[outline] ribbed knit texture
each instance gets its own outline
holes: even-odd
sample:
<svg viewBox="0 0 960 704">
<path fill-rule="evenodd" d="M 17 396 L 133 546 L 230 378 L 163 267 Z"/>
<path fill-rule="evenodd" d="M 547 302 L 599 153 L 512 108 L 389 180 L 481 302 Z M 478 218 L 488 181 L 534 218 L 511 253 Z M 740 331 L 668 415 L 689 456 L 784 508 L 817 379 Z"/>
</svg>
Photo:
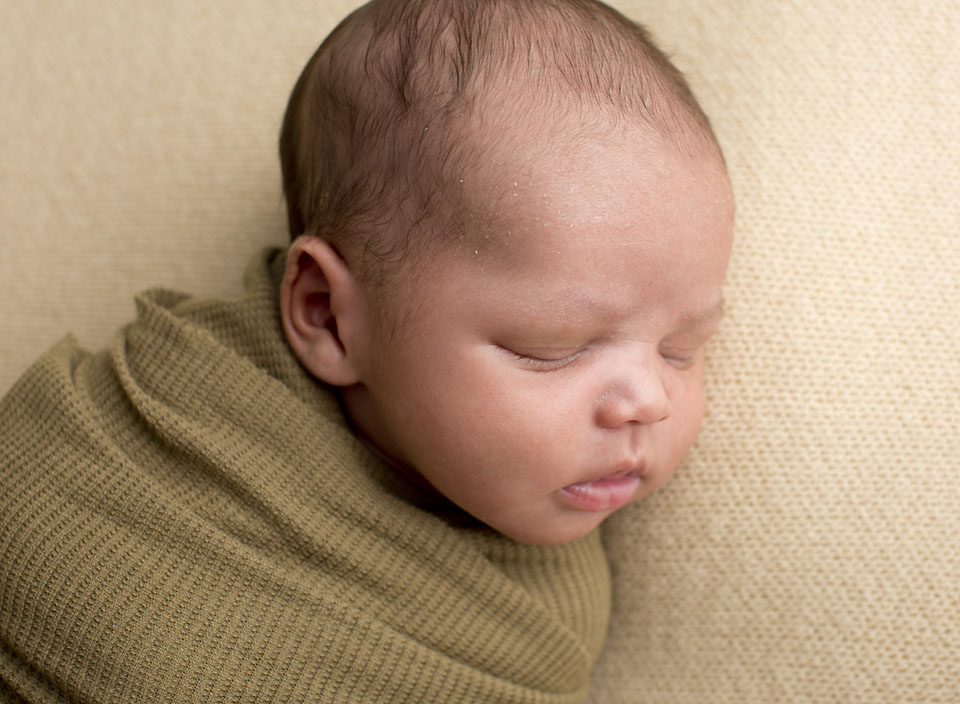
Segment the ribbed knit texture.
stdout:
<svg viewBox="0 0 960 704">
<path fill-rule="evenodd" d="M 159 289 L 138 297 L 138 320 L 118 334 L 108 352 L 90 356 L 68 338 L 38 361 L 0 404 L 0 682 L 30 702 L 578 702 L 585 698 L 590 668 L 601 647 L 609 608 L 609 576 L 597 533 L 563 547 L 522 546 L 478 524 L 441 500 L 431 501 L 406 487 L 350 433 L 333 394 L 307 376 L 287 350 L 276 313 L 277 262 L 267 253 L 248 269 L 247 295 L 235 301 L 198 301 Z"/>
</svg>

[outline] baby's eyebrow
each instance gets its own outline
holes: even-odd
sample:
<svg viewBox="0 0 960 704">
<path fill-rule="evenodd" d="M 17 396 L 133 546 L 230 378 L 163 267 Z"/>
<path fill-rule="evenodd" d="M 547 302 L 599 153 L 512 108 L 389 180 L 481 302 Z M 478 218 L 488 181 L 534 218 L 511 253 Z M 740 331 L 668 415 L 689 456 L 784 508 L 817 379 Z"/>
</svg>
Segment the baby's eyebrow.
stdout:
<svg viewBox="0 0 960 704">
<path fill-rule="evenodd" d="M 617 317 L 621 312 L 616 304 L 586 295 L 579 291 L 571 290 L 566 290 L 557 296 L 543 299 L 539 302 L 549 310 L 570 316 L 592 320 L 602 319 L 609 319 Z"/>
<path fill-rule="evenodd" d="M 719 298 L 715 303 L 708 308 L 700 312 L 689 314 L 684 314 L 680 320 L 680 325 L 685 328 L 693 328 L 705 326 L 712 323 L 718 322 L 723 317 L 725 310 L 725 306 L 723 298 Z"/>
</svg>

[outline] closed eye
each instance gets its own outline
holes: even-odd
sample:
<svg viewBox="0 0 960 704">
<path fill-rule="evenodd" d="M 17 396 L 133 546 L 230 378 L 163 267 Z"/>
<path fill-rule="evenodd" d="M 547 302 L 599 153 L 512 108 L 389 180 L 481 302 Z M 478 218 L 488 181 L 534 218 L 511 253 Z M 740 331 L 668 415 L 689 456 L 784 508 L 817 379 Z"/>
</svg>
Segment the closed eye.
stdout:
<svg viewBox="0 0 960 704">
<path fill-rule="evenodd" d="M 497 346 L 500 350 L 532 371 L 552 371 L 561 369 L 573 363 L 581 354 L 583 350 L 579 349 L 572 352 L 556 356 L 552 356 L 548 357 L 522 353 L 502 346 Z"/>
<path fill-rule="evenodd" d="M 693 366 L 697 360 L 700 349 L 692 351 L 678 350 L 660 350 L 660 355 L 663 360 L 675 368 L 682 370 L 687 369 Z"/>
</svg>

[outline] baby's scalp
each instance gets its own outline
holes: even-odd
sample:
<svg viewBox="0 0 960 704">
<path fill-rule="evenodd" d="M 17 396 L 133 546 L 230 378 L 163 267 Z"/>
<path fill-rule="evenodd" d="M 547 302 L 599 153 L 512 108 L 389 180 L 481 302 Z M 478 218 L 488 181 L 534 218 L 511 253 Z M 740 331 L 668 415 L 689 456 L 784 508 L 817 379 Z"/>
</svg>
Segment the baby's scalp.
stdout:
<svg viewBox="0 0 960 704">
<path fill-rule="evenodd" d="M 305 67 L 291 95 L 281 131 L 280 151 L 291 238 L 306 234 L 326 239 L 362 279 L 380 284 L 397 266 L 420 261 L 439 247 L 459 242 L 468 248 L 490 231 L 491 213 L 471 189 L 479 168 L 491 169 L 493 149 L 545 131 L 574 140 L 583 132 L 616 132 L 618 127 L 642 127 L 680 148 L 720 150 L 707 119 L 678 70 L 652 42 L 644 29 L 607 6 L 592 0 L 373 0 L 350 15 L 329 35 Z"/>
</svg>

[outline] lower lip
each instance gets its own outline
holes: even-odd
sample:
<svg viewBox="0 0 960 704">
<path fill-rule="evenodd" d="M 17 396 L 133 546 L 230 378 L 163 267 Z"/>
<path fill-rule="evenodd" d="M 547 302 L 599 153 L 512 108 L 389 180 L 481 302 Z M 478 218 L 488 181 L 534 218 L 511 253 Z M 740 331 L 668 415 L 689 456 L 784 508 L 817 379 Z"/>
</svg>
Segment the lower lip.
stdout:
<svg viewBox="0 0 960 704">
<path fill-rule="evenodd" d="M 603 512 L 616 510 L 628 503 L 633 499 L 641 483 L 641 479 L 633 475 L 619 475 L 602 478 L 594 481 L 575 484 L 563 488 L 559 494 L 562 500 L 571 508 L 578 510 L 592 512 Z"/>
</svg>

